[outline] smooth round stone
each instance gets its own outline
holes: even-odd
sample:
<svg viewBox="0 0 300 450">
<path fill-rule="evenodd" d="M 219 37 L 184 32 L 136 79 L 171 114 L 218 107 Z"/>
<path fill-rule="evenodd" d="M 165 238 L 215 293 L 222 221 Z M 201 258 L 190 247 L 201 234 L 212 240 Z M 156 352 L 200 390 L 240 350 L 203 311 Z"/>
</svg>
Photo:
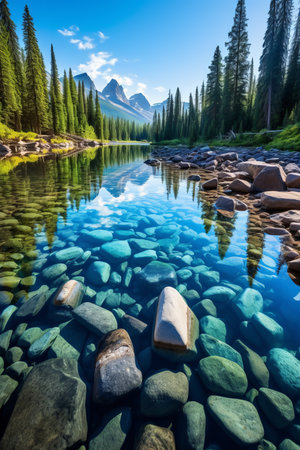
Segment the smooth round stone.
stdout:
<svg viewBox="0 0 300 450">
<path fill-rule="evenodd" d="M 255 352 L 247 346 L 240 340 L 236 340 L 233 345 L 235 349 L 239 352 L 242 357 L 245 371 L 247 376 L 254 386 L 258 388 L 263 387 L 269 387 L 269 372 L 262 358 Z"/>
<path fill-rule="evenodd" d="M 23 361 L 18 361 L 14 363 L 7 367 L 5 373 L 11 377 L 16 380 L 18 380 L 22 374 L 28 367 L 27 363 Z"/>
<path fill-rule="evenodd" d="M 263 299 L 261 294 L 256 289 L 248 288 L 243 291 L 234 299 L 232 304 L 234 310 L 238 316 L 241 321 L 250 319 L 254 314 L 262 310 L 263 306 Z"/>
<path fill-rule="evenodd" d="M 12 293 L 8 291 L 0 291 L 0 307 L 4 307 L 10 305 L 13 298 L 13 293 Z"/>
<path fill-rule="evenodd" d="M 208 270 L 204 271 L 199 272 L 199 280 L 206 286 L 213 286 L 220 282 L 220 277 L 219 272 L 215 271 Z"/>
<path fill-rule="evenodd" d="M 219 356 L 227 359 L 232 361 L 236 363 L 243 368 L 243 362 L 240 353 L 233 348 L 227 344 L 219 340 L 212 336 L 202 333 L 199 337 L 199 341 L 200 345 L 206 356 Z"/>
<path fill-rule="evenodd" d="M 133 257 L 133 261 L 138 265 L 143 265 L 147 264 L 152 261 L 157 260 L 157 254 L 155 250 L 146 250 L 135 254 Z"/>
<path fill-rule="evenodd" d="M 70 308 L 74 309 L 76 307 L 81 303 L 83 296 L 85 292 L 84 286 L 79 282 L 75 280 L 70 280 L 62 286 L 57 292 L 53 300 L 53 306 L 60 308 Z"/>
<path fill-rule="evenodd" d="M 140 399 L 140 406 L 142 415 L 149 417 L 162 417 L 171 415 L 176 412 L 187 402 L 189 387 L 188 380 L 185 374 L 181 372 L 172 372 L 168 370 L 163 370 L 156 373 L 147 378 L 143 384 Z"/>
<path fill-rule="evenodd" d="M 0 408 L 6 404 L 10 397 L 17 387 L 19 383 L 9 376 L 9 375 L 5 374 L 0 376 Z M 5 448 L 10 448 L 8 447 L 2 447 Z M 1 443 L 0 441 L 0 445 L 1 447 Z"/>
<path fill-rule="evenodd" d="M 70 261 L 76 260 L 82 256 L 84 252 L 82 248 L 74 246 L 69 248 L 58 251 L 51 255 L 51 258 L 54 262 L 59 263 L 66 263 Z"/>
<path fill-rule="evenodd" d="M 117 241 L 118 240 L 106 243 L 101 246 L 101 252 L 110 260 L 114 262 L 119 262 L 127 260 L 131 255 L 131 249 L 129 245 L 127 240 L 121 240 Z"/>
<path fill-rule="evenodd" d="M 27 354 L 29 359 L 35 359 L 39 357 L 44 354 L 44 353 L 52 344 L 60 332 L 60 328 L 58 327 L 54 327 L 45 333 L 30 346 Z"/>
<path fill-rule="evenodd" d="M 279 450 L 299 450 L 300 446 L 296 444 L 296 443 L 291 440 L 286 438 L 279 444 L 278 449 Z"/>
<path fill-rule="evenodd" d="M 248 383 L 246 375 L 243 369 L 239 365 L 232 361 L 222 357 L 216 356 L 210 356 L 200 360 L 198 367 L 198 372 L 200 377 L 207 389 L 214 393 L 227 396 L 238 397 L 244 395 L 248 387 Z"/>
<path fill-rule="evenodd" d="M 183 407 L 178 417 L 177 424 L 177 448 L 180 450 L 203 450 L 204 446 L 205 438 L 206 418 L 204 409 L 203 405 L 194 401 L 188 401 Z"/>
<path fill-rule="evenodd" d="M 207 316 L 202 317 L 199 321 L 200 327 L 201 332 L 207 334 L 208 334 L 220 340 L 225 342 L 226 340 L 227 332 L 225 323 L 220 319 L 212 316 L 207 315 Z"/>
<path fill-rule="evenodd" d="M 44 293 L 42 292 L 41 294 L 33 295 L 35 296 L 31 297 L 28 301 L 23 303 L 18 309 L 15 314 L 15 318 L 20 322 L 21 321 L 29 321 L 40 313 L 44 306 L 47 300 L 48 296 Z"/>
<path fill-rule="evenodd" d="M 85 302 L 73 310 L 72 313 L 74 317 L 79 323 L 92 332 L 101 337 L 107 333 L 116 329 L 117 329 L 118 325 L 116 320 L 113 314 L 109 311 L 101 307 L 90 302 Z"/>
<path fill-rule="evenodd" d="M 207 299 L 203 299 L 203 300 L 195 304 L 192 308 L 193 311 L 198 318 L 200 318 L 204 316 L 209 315 L 216 317 L 217 315 L 217 311 L 215 306 L 211 300 Z"/>
<path fill-rule="evenodd" d="M 272 376 L 276 382 L 282 392 L 289 396 L 293 397 L 300 397 L 300 362 L 297 358 L 287 351 L 283 349 L 279 348 L 274 348 L 270 350 L 267 359 L 267 366 Z"/>
<path fill-rule="evenodd" d="M 236 295 L 237 294 L 233 290 L 228 287 L 219 285 L 220 286 L 213 286 L 208 289 L 204 292 L 203 293 L 203 297 L 211 300 L 218 303 L 221 302 L 223 303 L 232 300 Z"/>
<path fill-rule="evenodd" d="M 66 272 L 67 271 L 67 267 L 66 265 L 62 263 L 58 263 L 50 266 L 44 269 L 43 268 L 42 275 L 43 277 L 46 282 L 50 282 L 56 279 Z"/>
<path fill-rule="evenodd" d="M 102 245 L 103 243 L 112 241 L 113 237 L 113 236 L 112 232 L 105 230 L 95 230 L 91 231 L 85 230 L 80 231 L 80 236 L 86 241 L 97 246 Z"/>
<path fill-rule="evenodd" d="M 264 437 L 264 429 L 257 411 L 253 404 L 244 400 L 221 397 L 217 396 L 210 396 L 207 401 L 207 407 L 209 412 L 213 418 L 225 431 L 234 441 L 240 445 L 247 445 L 256 444 Z"/>
<path fill-rule="evenodd" d="M 42 329 L 38 327 L 33 327 L 25 330 L 21 335 L 18 340 L 18 345 L 25 348 L 29 347 L 38 339 L 43 335 L 44 331 L 40 330 Z"/>
<path fill-rule="evenodd" d="M 181 281 L 185 281 L 189 279 L 193 276 L 193 274 L 189 269 L 183 268 L 185 269 L 181 269 L 176 272 L 177 274 L 178 279 Z"/>
<path fill-rule="evenodd" d="M 10 347 L 5 354 L 5 360 L 8 366 L 18 361 L 22 358 L 23 354 L 23 350 L 19 347 Z"/>
<path fill-rule="evenodd" d="M 261 337 L 269 346 L 274 347 L 283 343 L 284 337 L 284 330 L 282 326 L 278 324 L 275 320 L 265 314 L 258 312 L 252 317 L 251 322 Z"/>
<path fill-rule="evenodd" d="M 266 388 L 261 388 L 259 391 L 258 401 L 260 407 L 263 411 L 269 421 L 275 428 L 282 429 L 286 427 L 294 420 L 295 416 L 293 404 L 291 400 L 284 394 L 280 392 L 270 389 Z"/>
<path fill-rule="evenodd" d="M 148 450 L 153 449 L 160 450 L 176 450 L 175 441 L 174 436 L 172 432 L 169 428 L 165 428 L 152 424 L 143 425 L 139 431 L 134 448 L 134 450 Z"/>
<path fill-rule="evenodd" d="M 151 240 L 143 239 L 130 239 L 130 244 L 134 250 L 138 251 L 153 250 L 158 248 L 159 246 L 160 245 L 156 242 Z"/>
<path fill-rule="evenodd" d="M 6 352 L 9 347 L 11 339 L 13 332 L 13 330 L 7 330 L 7 331 L 0 334 L 0 354 L 2 355 Z"/>
<path fill-rule="evenodd" d="M 143 268 L 137 275 L 137 280 L 139 288 L 144 291 L 152 292 L 153 294 L 161 292 L 163 288 L 168 286 L 173 287 L 177 287 L 177 276 L 175 271 L 173 267 L 169 264 L 158 261 L 152 261 Z"/>
<path fill-rule="evenodd" d="M 121 449 L 130 430 L 132 422 L 132 414 L 130 408 L 119 408 L 115 409 L 107 414 L 105 414 L 98 429 L 94 432 L 89 441 L 89 450 L 97 450 L 102 449 L 119 450 Z"/>
<path fill-rule="evenodd" d="M 108 295 L 105 300 L 105 306 L 109 308 L 116 308 L 120 306 L 121 302 L 121 295 L 118 293 L 112 293 Z"/>
<path fill-rule="evenodd" d="M 13 318 L 14 314 L 17 309 L 18 308 L 14 305 L 9 305 L 11 306 L 7 306 L 2 312 L 0 316 L 0 332 L 3 332 L 6 328 L 8 324 L 9 322 L 10 324 L 10 319 Z"/>
<path fill-rule="evenodd" d="M 87 279 L 93 284 L 97 286 L 102 286 L 102 285 L 107 283 L 109 279 L 111 269 L 109 264 L 105 262 L 99 261 L 94 261 L 89 267 L 87 271 Z"/>
<path fill-rule="evenodd" d="M 142 374 L 136 364 L 136 360 L 132 343 L 127 331 L 123 329 L 118 329 L 107 334 L 101 341 L 99 345 L 98 354 L 95 365 L 93 392 L 93 401 L 106 406 L 110 404 L 116 403 L 139 389 L 142 383 Z"/>
<path fill-rule="evenodd" d="M 29 276 L 21 279 L 21 283 L 20 284 L 25 287 L 30 287 L 35 285 L 36 281 L 36 276 Z"/>
<path fill-rule="evenodd" d="M 21 278 L 14 276 L 2 276 L 4 277 L 0 277 L 0 287 L 5 288 L 11 289 L 15 289 L 19 284 L 21 280 Z"/>
</svg>

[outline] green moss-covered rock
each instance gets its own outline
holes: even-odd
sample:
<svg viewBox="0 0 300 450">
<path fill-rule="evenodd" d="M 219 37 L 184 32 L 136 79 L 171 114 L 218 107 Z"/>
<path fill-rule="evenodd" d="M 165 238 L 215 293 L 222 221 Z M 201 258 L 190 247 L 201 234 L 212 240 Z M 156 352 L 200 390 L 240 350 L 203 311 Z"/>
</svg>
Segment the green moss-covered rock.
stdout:
<svg viewBox="0 0 300 450">
<path fill-rule="evenodd" d="M 1 277 L 1 273 L 0 276 L 0 287 L 2 288 L 15 289 L 19 284 L 21 280 L 21 278 L 14 276 L 9 276 Z"/>
<path fill-rule="evenodd" d="M 167 428 L 160 427 L 156 425 L 152 424 L 146 424 L 140 428 L 135 444 L 134 449 L 137 450 L 161 450 L 159 449 L 168 450 L 174 450 L 176 449 L 174 436 L 171 430 Z"/>
<path fill-rule="evenodd" d="M 204 446 L 205 439 L 206 419 L 204 408 L 202 404 L 192 401 L 186 403 L 183 407 L 178 417 L 176 430 L 177 438 L 177 448 L 180 450 L 203 450 Z"/>
<path fill-rule="evenodd" d="M 284 394 L 278 391 L 271 389 L 265 388 L 261 388 L 259 391 L 258 401 L 261 408 L 271 424 L 276 428 L 281 429 L 286 427 L 294 420 L 295 416 L 293 404 L 291 400 Z"/>
</svg>

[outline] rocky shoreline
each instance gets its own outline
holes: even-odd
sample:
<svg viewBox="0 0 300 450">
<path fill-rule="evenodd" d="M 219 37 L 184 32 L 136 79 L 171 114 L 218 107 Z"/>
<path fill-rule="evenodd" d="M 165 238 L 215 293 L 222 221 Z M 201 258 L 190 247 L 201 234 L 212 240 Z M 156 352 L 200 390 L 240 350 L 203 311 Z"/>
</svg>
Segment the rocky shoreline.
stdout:
<svg viewBox="0 0 300 450">
<path fill-rule="evenodd" d="M 261 148 L 247 148 L 241 147 L 233 148 L 220 147 L 212 149 L 208 146 L 191 148 L 185 147 L 158 147 L 153 147 L 152 158 L 145 163 L 153 166 L 168 165 L 176 169 L 187 172 L 188 181 L 202 182 L 202 189 L 210 194 L 210 199 L 214 202 L 217 209 L 225 215 L 233 215 L 235 210 L 251 209 L 262 220 L 265 233 L 281 236 L 285 245 L 283 256 L 288 265 L 291 276 L 295 282 L 300 283 L 300 230 L 300 153 L 273 149 L 268 151 Z"/>
</svg>

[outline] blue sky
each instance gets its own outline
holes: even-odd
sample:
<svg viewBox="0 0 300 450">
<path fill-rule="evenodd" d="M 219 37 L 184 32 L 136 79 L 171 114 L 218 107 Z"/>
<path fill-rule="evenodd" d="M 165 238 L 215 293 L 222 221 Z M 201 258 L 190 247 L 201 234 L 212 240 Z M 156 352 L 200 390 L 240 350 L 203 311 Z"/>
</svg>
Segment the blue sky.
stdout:
<svg viewBox="0 0 300 450">
<path fill-rule="evenodd" d="M 74 73 L 87 72 L 92 76 L 98 89 L 102 90 L 109 80 L 114 77 L 122 84 L 128 96 L 142 91 L 152 103 L 165 99 L 169 88 L 174 92 L 178 85 L 186 101 L 190 92 L 205 79 L 216 46 L 220 45 L 224 57 L 226 52 L 224 43 L 231 28 L 237 0 L 129 0 L 125 1 L 115 0 L 106 1 L 92 0 L 85 2 L 77 0 L 26 0 L 36 27 L 40 47 L 44 56 L 47 69 L 50 69 L 50 44 L 53 43 L 60 73 L 71 67 Z M 246 0 L 249 38 L 251 43 L 251 52 L 257 70 L 265 30 L 269 5 L 269 0 Z M 12 17 L 17 25 L 20 37 L 25 0 L 9 0 Z"/>
</svg>

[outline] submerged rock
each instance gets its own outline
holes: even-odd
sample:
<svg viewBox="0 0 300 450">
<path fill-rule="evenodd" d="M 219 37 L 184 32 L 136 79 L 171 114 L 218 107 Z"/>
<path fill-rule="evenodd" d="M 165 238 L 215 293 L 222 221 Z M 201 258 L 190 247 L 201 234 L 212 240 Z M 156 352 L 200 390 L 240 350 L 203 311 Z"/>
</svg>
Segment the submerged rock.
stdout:
<svg viewBox="0 0 300 450">
<path fill-rule="evenodd" d="M 222 395 L 237 397 L 244 395 L 247 389 L 248 383 L 246 375 L 243 369 L 239 365 L 232 361 L 222 357 L 216 356 L 210 356 L 200 360 L 198 367 L 198 372 L 207 389 L 214 393 Z"/>
<path fill-rule="evenodd" d="M 287 395 L 293 397 L 300 397 L 300 362 L 297 358 L 287 351 L 283 349 L 279 348 L 274 348 L 270 350 L 267 359 L 267 366 L 272 376 L 281 390 Z"/>
<path fill-rule="evenodd" d="M 137 368 L 135 355 L 131 340 L 127 332 L 123 329 L 119 329 L 109 333 L 104 337 L 99 346 L 99 352 L 96 359 L 95 368 L 93 394 L 93 401 L 104 405 L 116 403 L 121 399 L 138 389 L 142 383 L 142 372 Z"/>
<path fill-rule="evenodd" d="M 245 371 L 249 379 L 256 388 L 269 386 L 269 372 L 262 358 L 258 354 L 248 347 L 241 341 L 237 340 L 233 345 L 242 357 Z"/>
<path fill-rule="evenodd" d="M 199 335 L 199 325 L 198 320 L 186 303 L 181 295 L 173 287 L 165 287 L 162 291 L 159 297 L 154 328 L 152 345 L 154 350 L 167 359 L 185 361 L 185 362 L 193 360 L 197 357 L 197 350 L 195 342 Z"/>
<path fill-rule="evenodd" d="M 107 230 L 95 230 L 91 231 L 87 230 L 83 230 L 80 232 L 80 236 L 86 241 L 96 246 L 102 245 L 103 243 L 112 241 L 113 237 L 113 233 Z"/>
<path fill-rule="evenodd" d="M 102 286 L 102 285 L 107 283 L 109 279 L 111 270 L 111 268 L 109 264 L 105 262 L 99 261 L 94 261 L 89 267 L 87 271 L 87 279 L 93 284 L 97 286 Z"/>
<path fill-rule="evenodd" d="M 204 333 L 208 334 L 220 340 L 225 342 L 226 341 L 227 333 L 226 326 L 224 322 L 220 319 L 209 315 L 205 315 L 207 316 L 202 317 L 199 322 L 201 332 Z"/>
<path fill-rule="evenodd" d="M 102 253 L 110 260 L 113 262 L 121 262 L 127 260 L 131 255 L 131 249 L 129 245 L 127 240 L 118 240 L 120 241 L 114 240 L 116 241 L 109 242 L 102 245 L 101 248 Z"/>
<path fill-rule="evenodd" d="M 282 429 L 286 427 L 294 420 L 295 416 L 293 404 L 291 400 L 284 394 L 275 390 L 266 388 L 262 388 L 259 390 L 258 401 L 260 406 L 269 421 L 275 428 Z"/>
<path fill-rule="evenodd" d="M 219 356 L 227 359 L 232 361 L 236 363 L 243 368 L 243 361 L 241 356 L 239 352 L 227 344 L 223 342 L 208 334 L 202 333 L 199 337 L 199 342 L 203 351 L 205 354 L 205 356 Z"/>
<path fill-rule="evenodd" d="M 0 444 L 0 448 L 33 449 L 69 448 L 85 441 L 87 437 L 86 400 L 86 386 L 80 378 L 76 361 L 69 359 L 62 359 L 58 358 L 45 361 L 35 366 L 26 379 L 18 398 L 14 409 Z"/>
<path fill-rule="evenodd" d="M 71 311 L 75 308 L 80 305 L 85 292 L 85 287 L 79 282 L 75 280 L 70 280 L 63 284 L 57 292 L 53 300 L 52 307 L 54 314 L 66 320 L 72 317 Z"/>
<path fill-rule="evenodd" d="M 161 417 L 168 416 L 176 412 L 187 402 L 189 389 L 189 385 L 188 380 L 185 374 L 181 372 L 174 372 L 167 370 L 163 370 L 156 373 L 147 378 L 144 383 L 142 388 L 140 400 L 140 406 L 142 415 L 149 417 Z"/>
<path fill-rule="evenodd" d="M 183 406 L 182 410 L 179 415 L 177 422 L 177 446 L 179 450 L 203 450 L 204 446 L 205 438 L 206 421 L 206 417 L 203 405 L 197 402 L 193 401 L 189 401 Z"/>
<path fill-rule="evenodd" d="M 169 428 L 165 428 L 152 424 L 145 424 L 140 429 L 134 446 L 134 450 L 148 450 L 152 449 L 159 450 L 157 449 L 166 450 L 174 450 L 176 449 L 174 436 L 172 432 Z"/>
<path fill-rule="evenodd" d="M 142 291 L 151 292 L 154 294 L 159 292 L 163 289 L 168 286 L 175 287 L 177 286 L 177 276 L 175 271 L 173 267 L 169 264 L 158 261 L 152 261 L 143 268 L 137 275 L 137 280 L 138 286 Z"/>
<path fill-rule="evenodd" d="M 89 450 L 97 450 L 102 449 L 119 450 L 121 449 L 128 434 L 130 430 L 132 421 L 132 414 L 130 408 L 118 408 L 104 415 L 104 416 L 99 427 L 93 434 L 90 439 L 89 444 Z"/>
<path fill-rule="evenodd" d="M 94 304 L 90 302 L 85 302 L 76 308 L 72 311 L 73 317 L 82 325 L 92 332 L 96 334 L 101 337 L 107 333 L 113 330 L 117 329 L 117 322 L 114 316 L 111 312 L 106 309 Z"/>
<path fill-rule="evenodd" d="M 247 288 L 239 294 L 233 301 L 233 307 L 236 313 L 241 321 L 250 319 L 254 314 L 262 310 L 263 306 L 263 298 L 259 291 L 251 288 Z"/>
<path fill-rule="evenodd" d="M 257 411 L 253 404 L 244 400 L 221 397 L 217 396 L 210 396 L 207 401 L 207 407 L 214 420 L 220 425 L 231 438 L 240 445 L 247 445 L 256 444 L 264 437 L 264 429 Z"/>
</svg>

